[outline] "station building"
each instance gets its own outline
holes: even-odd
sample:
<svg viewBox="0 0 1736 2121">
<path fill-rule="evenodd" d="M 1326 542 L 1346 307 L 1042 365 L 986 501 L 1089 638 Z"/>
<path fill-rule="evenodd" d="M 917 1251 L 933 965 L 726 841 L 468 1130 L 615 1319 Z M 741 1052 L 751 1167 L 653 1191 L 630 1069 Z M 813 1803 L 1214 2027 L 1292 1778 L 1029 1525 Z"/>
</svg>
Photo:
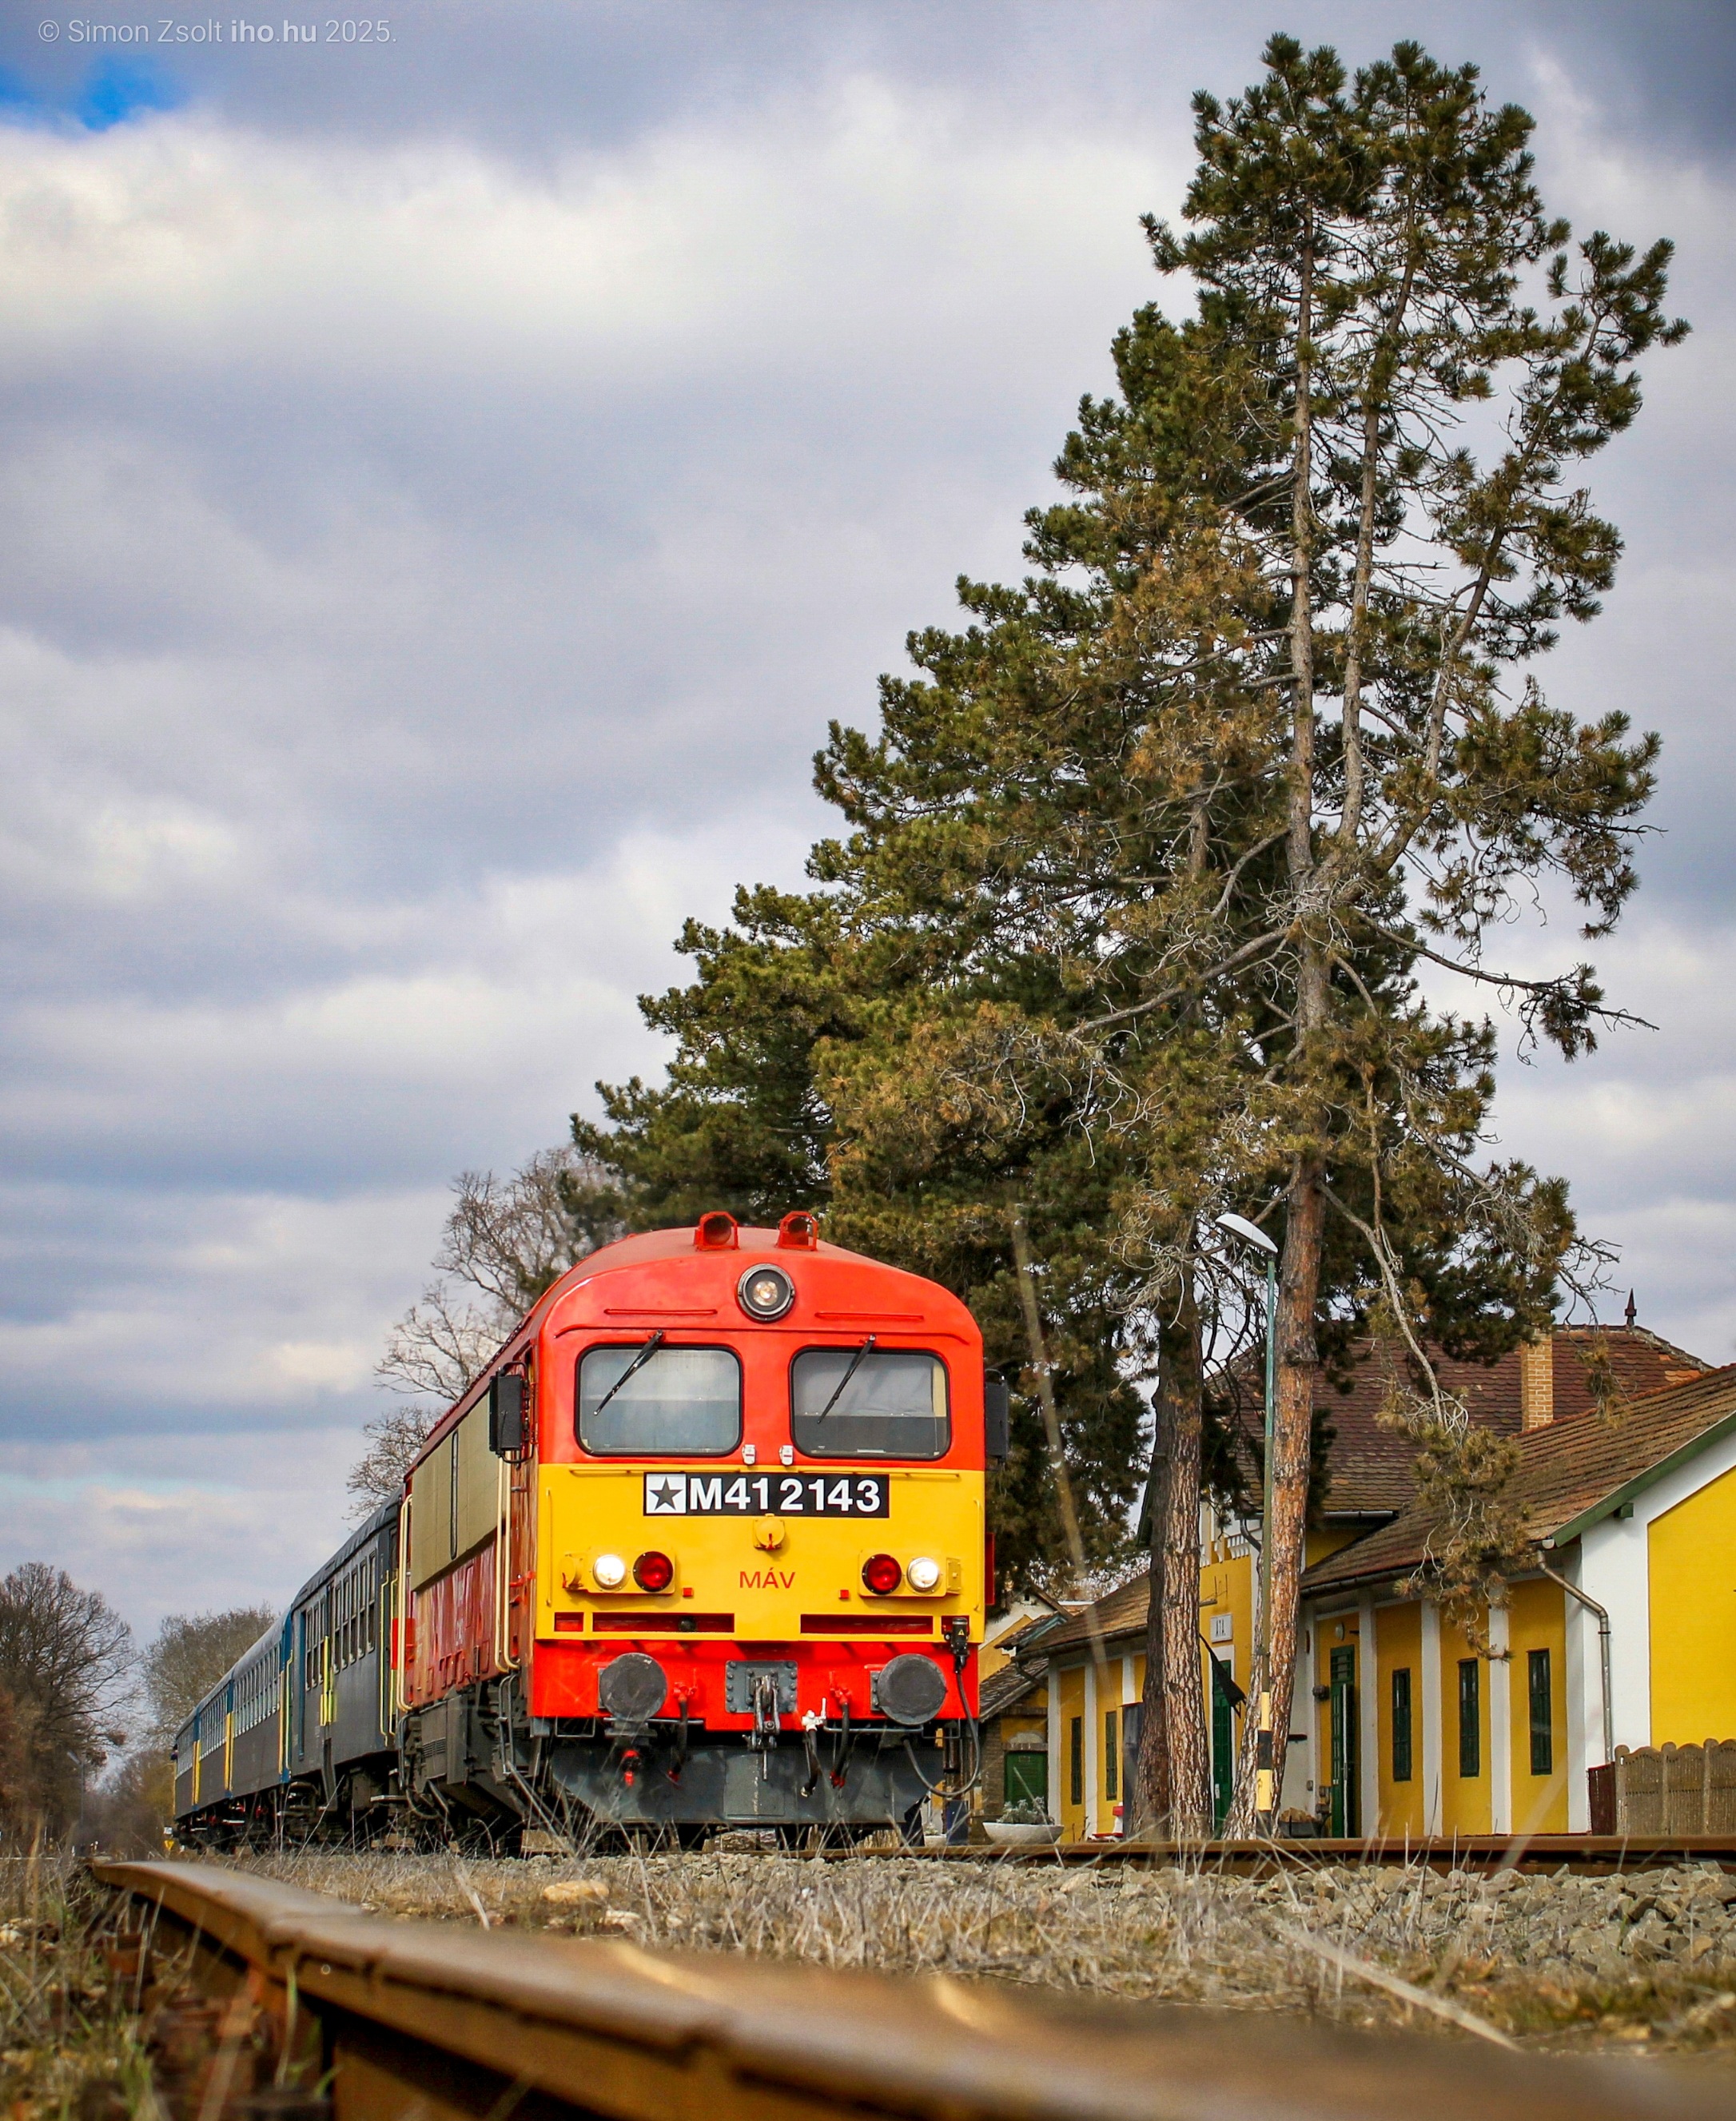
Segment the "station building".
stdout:
<svg viewBox="0 0 1736 2121">
<path fill-rule="evenodd" d="M 1587 1831 L 1593 1825 L 1590 1770 L 1626 1749 L 1736 1739 L 1736 1366 L 1716 1371 L 1632 1324 L 1611 1329 L 1565 1328 L 1487 1368 L 1443 1363 L 1443 1383 L 1463 1396 L 1475 1423 L 1517 1439 L 1520 1461 L 1509 1494 L 1526 1512 L 1538 1562 L 1486 1615 L 1486 1645 L 1466 1639 L 1433 1602 L 1403 1588 L 1426 1559 L 1436 1527 L 1416 1499 L 1410 1444 L 1375 1419 L 1388 1388 L 1372 1350 L 1352 1367 L 1347 1391 L 1323 1380 L 1319 1410 L 1331 1428 L 1324 1502 L 1309 1536 L 1290 1746 L 1281 1804 L 1288 1826 L 1344 1834 Z M 985 1685 L 985 1810 L 994 1817 L 1015 1782 L 1023 1797 L 1042 1779 L 1050 1812 L 1070 1839 L 1118 1833 L 1139 1732 L 1149 1590 L 1143 1575 L 1080 1614 L 1045 1615 L 1018 1632 L 1009 1662 Z M 1258 1523 L 1202 1513 L 1200 1620 L 1202 1666 L 1218 1817 L 1226 1810 L 1252 1663 Z M 1039 1727 L 1043 1768 L 1009 1757 L 1034 1751 Z"/>
</svg>

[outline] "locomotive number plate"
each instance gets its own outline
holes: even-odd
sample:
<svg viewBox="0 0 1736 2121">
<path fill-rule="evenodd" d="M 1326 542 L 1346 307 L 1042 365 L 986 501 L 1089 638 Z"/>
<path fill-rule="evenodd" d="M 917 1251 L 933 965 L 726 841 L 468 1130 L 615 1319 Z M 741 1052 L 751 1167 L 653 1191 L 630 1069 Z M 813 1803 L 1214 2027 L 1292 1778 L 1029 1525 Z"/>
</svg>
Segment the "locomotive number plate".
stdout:
<svg viewBox="0 0 1736 2121">
<path fill-rule="evenodd" d="M 757 1517 L 773 1513 L 789 1517 L 888 1517 L 889 1484 L 885 1476 L 875 1475 L 799 1475 L 782 1472 L 718 1474 L 649 1472 L 644 1475 L 644 1514 Z"/>
</svg>

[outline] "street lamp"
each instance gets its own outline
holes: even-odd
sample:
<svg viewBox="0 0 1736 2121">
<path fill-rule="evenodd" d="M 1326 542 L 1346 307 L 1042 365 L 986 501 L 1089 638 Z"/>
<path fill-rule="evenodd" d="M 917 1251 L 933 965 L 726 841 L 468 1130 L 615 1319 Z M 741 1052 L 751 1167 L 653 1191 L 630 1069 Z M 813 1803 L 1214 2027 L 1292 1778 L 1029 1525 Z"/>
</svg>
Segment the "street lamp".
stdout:
<svg viewBox="0 0 1736 2121">
<path fill-rule="evenodd" d="M 1265 1256 L 1267 1287 L 1263 1426 L 1264 1431 L 1262 1503 L 1258 1583 L 1255 1812 L 1265 1832 L 1270 1833 L 1275 1809 L 1274 1752 L 1272 1714 L 1271 1648 L 1272 1544 L 1276 1371 L 1276 1326 L 1278 1247 L 1267 1233 L 1246 1218 L 1227 1213 L 1216 1218 L 1218 1227 Z"/>
</svg>

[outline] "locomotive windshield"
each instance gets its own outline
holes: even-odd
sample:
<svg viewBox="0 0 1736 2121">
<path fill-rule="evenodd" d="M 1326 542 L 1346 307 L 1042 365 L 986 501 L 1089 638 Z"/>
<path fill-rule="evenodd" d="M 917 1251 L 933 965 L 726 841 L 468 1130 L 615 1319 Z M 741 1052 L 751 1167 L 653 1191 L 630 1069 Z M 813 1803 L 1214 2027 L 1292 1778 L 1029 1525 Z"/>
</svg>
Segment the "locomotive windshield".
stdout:
<svg viewBox="0 0 1736 2121">
<path fill-rule="evenodd" d="M 805 1350 L 796 1356 L 791 1368 L 792 1436 L 798 1448 L 806 1456 L 863 1457 L 927 1459 L 944 1456 L 950 1442 L 946 1372 L 937 1356 L 922 1351 L 875 1350 L 870 1343 L 866 1347 Z"/>
<path fill-rule="evenodd" d="M 577 1438 L 586 1452 L 600 1455 L 717 1454 L 732 1451 L 741 1438 L 741 1371 L 736 1357 L 729 1350 L 641 1344 L 591 1348 L 580 1359 L 577 1383 Z"/>
</svg>

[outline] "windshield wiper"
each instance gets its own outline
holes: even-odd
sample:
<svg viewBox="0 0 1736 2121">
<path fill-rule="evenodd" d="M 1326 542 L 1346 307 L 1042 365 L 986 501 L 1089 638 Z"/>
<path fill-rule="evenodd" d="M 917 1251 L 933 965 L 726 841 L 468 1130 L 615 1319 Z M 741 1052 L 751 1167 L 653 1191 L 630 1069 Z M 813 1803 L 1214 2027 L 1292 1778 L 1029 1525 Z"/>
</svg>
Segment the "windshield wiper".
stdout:
<svg viewBox="0 0 1736 2121">
<path fill-rule="evenodd" d="M 593 1418 L 600 1412 L 622 1388 L 649 1360 L 666 1337 L 665 1331 L 659 1329 L 636 1354 L 620 1376 L 590 1411 Z"/>
<path fill-rule="evenodd" d="M 817 1421 L 824 1421 L 835 1408 L 866 1355 L 875 1346 L 875 1336 L 870 1334 L 852 1356 L 838 1385 L 818 1417 Z"/>
</svg>

